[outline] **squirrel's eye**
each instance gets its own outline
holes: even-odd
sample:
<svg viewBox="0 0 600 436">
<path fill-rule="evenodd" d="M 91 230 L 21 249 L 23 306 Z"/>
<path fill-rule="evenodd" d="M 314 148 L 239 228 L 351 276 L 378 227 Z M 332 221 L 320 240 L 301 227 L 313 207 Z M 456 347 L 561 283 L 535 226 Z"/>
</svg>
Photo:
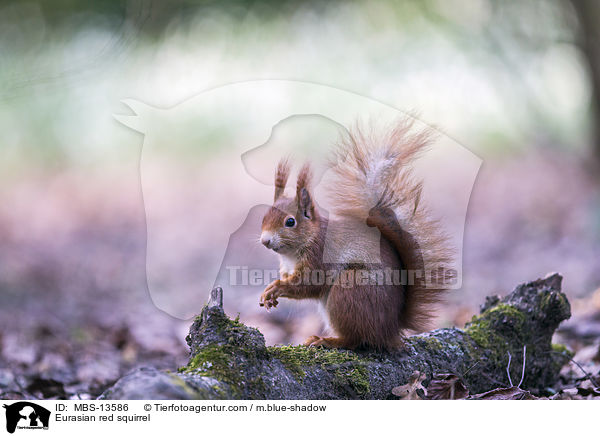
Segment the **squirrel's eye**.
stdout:
<svg viewBox="0 0 600 436">
<path fill-rule="evenodd" d="M 294 218 L 292 217 L 290 217 L 286 219 L 285 224 L 286 227 L 294 227 L 294 226 L 296 222 Z"/>
</svg>

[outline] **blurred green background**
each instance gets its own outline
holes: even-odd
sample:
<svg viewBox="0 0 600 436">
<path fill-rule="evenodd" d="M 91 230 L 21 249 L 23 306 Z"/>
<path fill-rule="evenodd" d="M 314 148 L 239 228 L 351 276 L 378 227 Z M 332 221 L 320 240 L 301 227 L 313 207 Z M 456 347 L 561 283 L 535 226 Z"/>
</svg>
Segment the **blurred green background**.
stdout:
<svg viewBox="0 0 600 436">
<path fill-rule="evenodd" d="M 128 96 L 158 107 L 169 107 L 206 89 L 241 80 L 283 78 L 326 84 L 368 96 L 403 109 L 416 109 L 423 120 L 434 120 L 450 135 L 477 153 L 512 153 L 538 144 L 583 153 L 593 142 L 590 69 L 575 8 L 567 1 L 550 0 L 512 1 L 481 0 L 437 1 L 352 1 L 314 2 L 272 1 L 177 1 L 168 2 L 148 1 L 79 1 L 0 2 L 0 127 L 2 131 L 2 173 L 30 166 L 50 167 L 115 160 L 130 152 L 131 134 L 112 120 L 111 114 L 126 111 L 118 101 Z"/>
</svg>

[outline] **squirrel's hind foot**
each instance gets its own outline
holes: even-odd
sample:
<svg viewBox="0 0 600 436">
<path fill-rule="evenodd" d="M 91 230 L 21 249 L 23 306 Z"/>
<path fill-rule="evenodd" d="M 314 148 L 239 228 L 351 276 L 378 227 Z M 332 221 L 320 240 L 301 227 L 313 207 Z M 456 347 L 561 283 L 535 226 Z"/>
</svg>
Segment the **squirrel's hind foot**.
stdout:
<svg viewBox="0 0 600 436">
<path fill-rule="evenodd" d="M 322 346 L 326 348 L 340 348 L 353 349 L 356 347 L 349 344 L 344 338 L 330 337 L 322 337 L 314 335 L 307 339 L 304 343 L 305 346 L 313 347 L 318 346 Z"/>
</svg>

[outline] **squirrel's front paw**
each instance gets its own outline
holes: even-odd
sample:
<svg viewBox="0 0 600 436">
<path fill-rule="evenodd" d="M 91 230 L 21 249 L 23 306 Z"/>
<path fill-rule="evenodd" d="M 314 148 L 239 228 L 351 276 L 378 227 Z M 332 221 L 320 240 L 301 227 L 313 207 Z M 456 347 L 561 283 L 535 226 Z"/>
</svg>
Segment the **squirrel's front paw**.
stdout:
<svg viewBox="0 0 600 436">
<path fill-rule="evenodd" d="M 276 307 L 278 304 L 277 298 L 281 295 L 281 291 L 279 287 L 281 284 L 280 280 L 276 280 L 267 286 L 267 287 L 261 295 L 259 305 L 266 307 L 268 310 L 272 307 Z"/>
</svg>

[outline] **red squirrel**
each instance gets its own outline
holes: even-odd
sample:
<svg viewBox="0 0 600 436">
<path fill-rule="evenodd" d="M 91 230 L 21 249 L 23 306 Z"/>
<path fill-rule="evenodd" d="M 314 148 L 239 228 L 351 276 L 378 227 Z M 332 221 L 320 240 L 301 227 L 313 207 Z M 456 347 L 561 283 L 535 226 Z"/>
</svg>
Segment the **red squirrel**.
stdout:
<svg viewBox="0 0 600 436">
<path fill-rule="evenodd" d="M 433 306 L 447 289 L 445 282 L 451 274 L 452 250 L 446 237 L 420 201 L 422 184 L 414 179 L 410 165 L 429 144 L 431 137 L 429 129 L 412 134 L 412 121 L 402 121 L 381 135 L 356 129 L 345 136 L 337 146 L 335 164 L 330 165 L 335 181 L 328 189 L 332 205 L 327 219 L 316 207 L 311 188 L 311 169 L 306 163 L 298 174 L 295 197 L 284 196 L 291 166 L 284 158 L 276 168 L 274 203 L 262 220 L 261 243 L 279 255 L 281 277 L 269 284 L 260 297 L 260 305 L 269 308 L 277 306 L 279 297 L 318 300 L 324 309 L 330 327 L 337 335 L 329 337 L 311 336 L 304 345 L 352 349 L 360 347 L 388 350 L 401 346 L 407 330 L 423 331 L 433 316 Z M 356 262 L 356 258 L 373 259 L 372 249 L 361 245 L 357 223 L 362 223 L 364 229 L 375 228 L 380 232 L 379 251 L 376 262 Z M 385 271 L 403 272 L 402 280 L 391 281 L 381 273 Z M 315 272 L 326 273 L 328 281 L 316 280 Z M 323 254 L 325 249 L 334 256 L 325 263 Z"/>
</svg>

